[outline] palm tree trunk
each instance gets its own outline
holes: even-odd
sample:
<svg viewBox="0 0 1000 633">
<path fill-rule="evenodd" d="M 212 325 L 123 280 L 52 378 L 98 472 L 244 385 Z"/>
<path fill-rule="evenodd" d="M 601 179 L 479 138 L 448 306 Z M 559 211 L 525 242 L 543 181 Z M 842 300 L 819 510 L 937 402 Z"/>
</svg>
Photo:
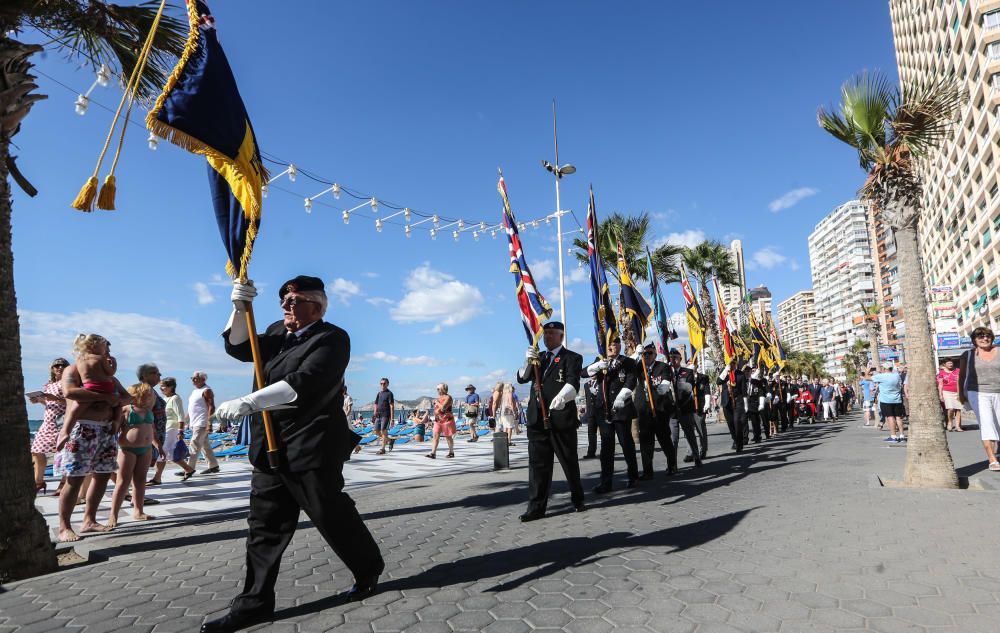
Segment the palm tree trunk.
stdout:
<svg viewBox="0 0 1000 633">
<path fill-rule="evenodd" d="M 721 371 L 721 367 L 725 365 L 725 358 L 719 326 L 715 311 L 712 304 L 708 287 L 706 282 L 699 280 L 700 289 L 699 291 L 701 304 L 704 309 L 707 322 L 710 346 L 714 351 L 716 365 Z"/>
<path fill-rule="evenodd" d="M 7 163 L 11 138 L 36 97 L 29 94 L 33 88 L 26 59 L 34 50 L 0 34 L 0 342 L 0 468 L 0 544 L 0 583 L 50 572 L 56 569 L 57 563 L 45 520 L 35 507 L 35 493 L 29 449 L 29 436 L 23 382 L 19 328 L 14 287 L 11 220 L 12 204 Z"/>
<path fill-rule="evenodd" d="M 908 222 L 907 226 L 899 227 L 895 234 L 901 295 L 906 324 L 905 348 L 908 370 L 909 435 L 903 481 L 905 485 L 915 487 L 958 488 L 959 482 L 947 441 L 947 435 L 940 421 L 934 366 L 924 280 L 921 272 L 916 227 Z"/>
</svg>

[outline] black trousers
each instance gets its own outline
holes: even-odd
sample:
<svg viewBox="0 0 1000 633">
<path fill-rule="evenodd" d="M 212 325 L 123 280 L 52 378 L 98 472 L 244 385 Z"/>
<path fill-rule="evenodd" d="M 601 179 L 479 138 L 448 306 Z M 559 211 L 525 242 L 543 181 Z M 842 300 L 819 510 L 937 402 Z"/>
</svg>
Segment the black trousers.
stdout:
<svg viewBox="0 0 1000 633">
<path fill-rule="evenodd" d="M 384 563 L 377 544 L 358 513 L 354 502 L 343 490 L 342 466 L 298 472 L 281 471 L 271 473 L 255 470 L 252 474 L 246 564 L 246 576 L 243 592 L 232 601 L 232 611 L 273 611 L 275 602 L 274 588 L 282 556 L 293 537 L 302 509 L 332 549 L 357 579 L 382 572 Z"/>
<path fill-rule="evenodd" d="M 668 461 L 668 469 L 676 472 L 677 466 L 676 452 L 672 443 L 669 428 L 669 421 L 665 413 L 658 413 L 655 417 L 649 414 L 640 412 L 638 418 L 640 450 L 643 474 L 653 474 L 653 459 L 655 451 L 655 443 L 658 442 Z"/>
<path fill-rule="evenodd" d="M 621 448 L 626 463 L 628 480 L 634 480 L 638 478 L 638 466 L 636 457 L 635 444 L 631 432 L 631 421 L 610 421 L 600 423 L 601 450 L 600 452 L 601 472 L 600 482 L 602 486 L 611 487 L 614 473 L 615 441 L 616 436 Z"/>
<path fill-rule="evenodd" d="M 577 429 L 559 430 L 549 430 L 529 428 L 527 432 L 529 465 L 529 491 L 528 512 L 545 512 L 552 482 L 554 458 L 558 459 L 570 488 L 572 503 L 581 504 L 584 500 L 577 450 Z"/>
<path fill-rule="evenodd" d="M 760 411 L 755 410 L 747 411 L 747 416 L 753 431 L 753 441 L 758 444 L 761 440 L 761 423 L 762 415 Z"/>
<path fill-rule="evenodd" d="M 779 421 L 779 431 L 783 432 L 787 430 L 789 426 L 789 408 L 787 403 L 782 403 L 777 406 Z"/>
<path fill-rule="evenodd" d="M 730 430 L 733 437 L 737 452 L 741 452 L 746 444 L 748 439 L 747 412 L 741 408 L 735 408 L 729 411 L 731 417 L 727 420 L 730 424 Z"/>
<path fill-rule="evenodd" d="M 594 457 L 597 453 L 597 441 L 600 424 L 596 420 L 595 416 L 592 414 L 587 424 L 588 442 L 588 448 L 586 454 L 589 457 Z"/>
<path fill-rule="evenodd" d="M 679 449 L 679 441 L 682 430 L 689 448 L 688 454 L 698 454 L 700 460 L 700 454 L 698 445 L 694 413 L 684 413 L 670 420 L 669 425 L 672 443 L 674 447 L 676 463 L 676 454 Z"/>
<path fill-rule="evenodd" d="M 728 430 L 732 439 L 734 446 L 737 442 L 736 429 L 736 415 L 733 407 L 731 406 L 721 408 L 721 411 L 726 422 Z"/>
<path fill-rule="evenodd" d="M 703 460 L 707 455 L 707 440 L 708 436 L 706 420 L 706 414 L 697 412 L 693 413 L 693 419 L 694 429 L 697 435 L 699 444 L 700 456 Z"/>
</svg>

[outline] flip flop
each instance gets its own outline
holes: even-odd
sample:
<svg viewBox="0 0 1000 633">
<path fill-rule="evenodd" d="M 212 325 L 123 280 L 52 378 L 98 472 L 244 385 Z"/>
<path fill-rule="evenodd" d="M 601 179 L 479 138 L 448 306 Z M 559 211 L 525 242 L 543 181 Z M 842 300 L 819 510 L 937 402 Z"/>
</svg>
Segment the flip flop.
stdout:
<svg viewBox="0 0 1000 633">
<path fill-rule="evenodd" d="M 988 469 L 995 472 L 1000 470 L 1000 461 L 995 461 L 990 463 Z"/>
</svg>

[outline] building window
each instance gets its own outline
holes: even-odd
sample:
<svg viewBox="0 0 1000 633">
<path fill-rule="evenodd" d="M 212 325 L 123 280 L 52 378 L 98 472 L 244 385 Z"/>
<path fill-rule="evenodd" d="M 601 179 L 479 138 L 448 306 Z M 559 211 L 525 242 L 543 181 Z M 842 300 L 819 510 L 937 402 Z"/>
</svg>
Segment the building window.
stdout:
<svg viewBox="0 0 1000 633">
<path fill-rule="evenodd" d="M 983 15 L 983 29 L 987 32 L 1000 28 L 1000 10 L 993 10 Z"/>
<path fill-rule="evenodd" d="M 986 54 L 987 60 L 992 61 L 1000 58 L 1000 42 L 993 42 L 986 46 Z"/>
<path fill-rule="evenodd" d="M 987 228 L 982 235 L 982 248 L 988 246 L 991 242 L 991 231 Z"/>
</svg>

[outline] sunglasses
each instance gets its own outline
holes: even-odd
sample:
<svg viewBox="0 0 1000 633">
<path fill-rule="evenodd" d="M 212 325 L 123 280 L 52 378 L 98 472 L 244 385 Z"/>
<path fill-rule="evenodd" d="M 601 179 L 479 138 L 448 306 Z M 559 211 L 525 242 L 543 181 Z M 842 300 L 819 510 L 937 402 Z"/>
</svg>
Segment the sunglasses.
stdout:
<svg viewBox="0 0 1000 633">
<path fill-rule="evenodd" d="M 304 298 L 300 297 L 287 297 L 280 302 L 280 307 L 285 308 L 285 307 L 294 308 L 301 304 L 308 303 L 317 304 L 318 302 Z"/>
</svg>

